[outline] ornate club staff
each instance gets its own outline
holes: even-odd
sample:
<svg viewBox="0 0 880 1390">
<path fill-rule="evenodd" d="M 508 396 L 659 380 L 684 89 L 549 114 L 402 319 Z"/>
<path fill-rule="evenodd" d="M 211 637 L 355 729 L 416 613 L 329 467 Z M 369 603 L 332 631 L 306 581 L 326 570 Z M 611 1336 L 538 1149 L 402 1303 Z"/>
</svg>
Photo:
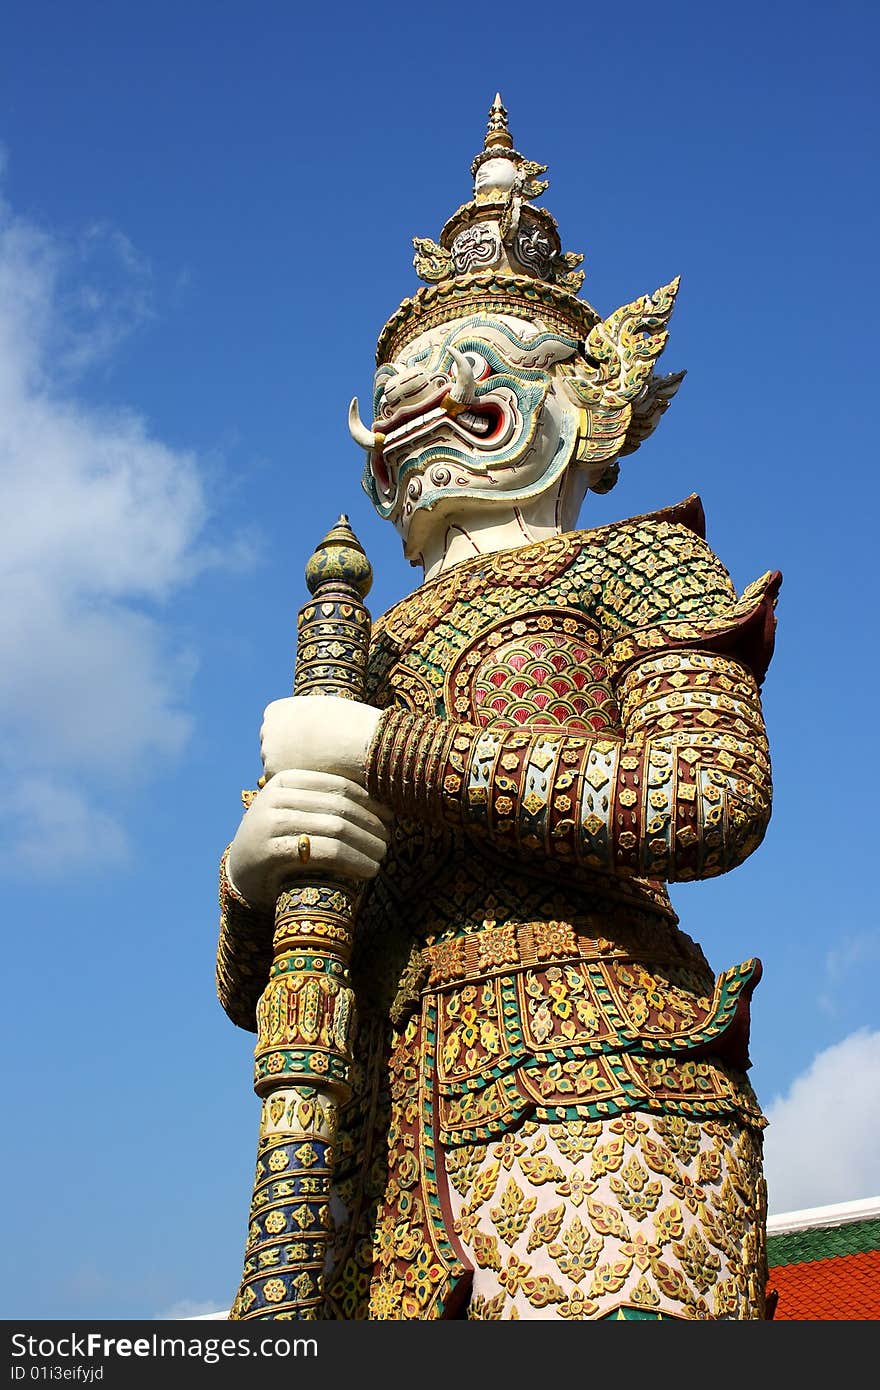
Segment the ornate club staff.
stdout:
<svg viewBox="0 0 880 1390">
<path fill-rule="evenodd" d="M 300 875 L 284 887 L 276 903 L 272 966 L 268 983 L 258 1005 L 254 1087 L 262 1102 L 259 1144 L 242 1282 L 229 1317 L 236 1319 L 314 1319 L 320 1317 L 330 1222 L 329 1204 L 338 1107 L 349 1097 L 348 1075 L 354 1011 L 349 969 L 359 885 L 326 875 Z M 344 514 L 318 547 L 306 566 L 306 582 L 312 598 L 299 612 L 294 693 L 362 699 L 370 634 L 370 616 L 362 601 L 372 583 L 372 569 Z M 301 861 L 308 862 L 309 839 L 301 835 L 298 852 Z"/>
</svg>

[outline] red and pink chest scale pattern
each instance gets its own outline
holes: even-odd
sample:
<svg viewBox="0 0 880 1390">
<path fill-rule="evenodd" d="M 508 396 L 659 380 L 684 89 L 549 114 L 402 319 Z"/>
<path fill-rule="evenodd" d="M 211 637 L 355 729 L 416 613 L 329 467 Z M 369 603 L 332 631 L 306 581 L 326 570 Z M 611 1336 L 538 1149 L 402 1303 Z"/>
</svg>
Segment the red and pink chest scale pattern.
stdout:
<svg viewBox="0 0 880 1390">
<path fill-rule="evenodd" d="M 462 695 L 468 696 L 467 717 L 483 726 L 516 727 L 565 727 L 573 733 L 622 733 L 619 710 L 606 667 L 600 656 L 600 632 L 588 619 L 575 611 L 556 608 L 505 620 L 481 635 L 455 663 L 446 686 L 451 705 L 464 714 Z"/>
</svg>

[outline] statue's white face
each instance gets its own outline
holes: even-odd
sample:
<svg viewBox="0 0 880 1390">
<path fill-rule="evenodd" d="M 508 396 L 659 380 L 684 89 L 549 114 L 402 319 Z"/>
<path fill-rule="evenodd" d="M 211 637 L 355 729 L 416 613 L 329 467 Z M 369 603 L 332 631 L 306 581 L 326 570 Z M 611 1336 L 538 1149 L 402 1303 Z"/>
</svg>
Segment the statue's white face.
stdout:
<svg viewBox="0 0 880 1390">
<path fill-rule="evenodd" d="M 397 359 L 377 369 L 374 385 L 372 431 L 382 441 L 369 451 L 362 483 L 380 514 L 394 522 L 410 555 L 421 550 L 424 536 L 452 514 L 462 515 L 469 506 L 482 514 L 496 502 L 508 508 L 535 499 L 555 483 L 572 459 L 576 436 L 577 408 L 558 388 L 554 366 L 577 355 L 577 341 L 516 317 L 475 315 L 434 327 L 409 343 Z"/>
</svg>

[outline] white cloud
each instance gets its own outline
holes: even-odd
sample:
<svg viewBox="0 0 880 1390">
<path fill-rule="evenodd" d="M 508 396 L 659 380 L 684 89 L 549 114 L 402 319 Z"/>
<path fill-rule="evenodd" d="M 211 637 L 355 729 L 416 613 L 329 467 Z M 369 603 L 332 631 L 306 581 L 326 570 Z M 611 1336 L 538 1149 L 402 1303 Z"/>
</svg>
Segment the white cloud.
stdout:
<svg viewBox="0 0 880 1390">
<path fill-rule="evenodd" d="M 880 1195 L 880 1031 L 860 1030 L 817 1055 L 806 1071 L 794 1081 L 786 1095 L 775 1098 L 767 1110 L 769 1125 L 765 1135 L 765 1170 L 768 1184 L 770 1214 L 776 1214 Z"/>
<path fill-rule="evenodd" d="M 875 930 L 844 930 L 825 954 L 822 990 L 818 1002 L 825 1013 L 831 1016 L 845 1015 L 850 1002 L 854 980 L 873 978 L 880 963 L 880 934 Z"/>
<path fill-rule="evenodd" d="M 0 201 L 0 654 L 0 774 L 7 785 L 28 786 L 27 819 L 8 804 L 0 807 L 0 833 L 9 842 L 8 861 L 26 869 L 45 835 L 56 833 L 67 865 L 89 846 L 114 859 L 124 852 L 124 833 L 109 811 L 94 804 L 91 779 L 119 780 L 139 775 L 155 757 L 179 754 L 191 726 L 184 702 L 194 657 L 176 642 L 160 605 L 218 555 L 200 547 L 199 538 L 208 512 L 198 458 L 153 438 L 145 421 L 132 410 L 102 410 L 75 396 L 77 373 L 111 357 L 123 337 L 149 314 L 149 268 L 125 236 L 107 225 L 91 225 L 76 243 L 64 243 L 15 215 Z"/>
<path fill-rule="evenodd" d="M 46 878 L 83 864 L 107 866 L 124 863 L 129 855 L 129 843 L 124 829 L 114 816 L 90 802 L 73 787 L 59 782 L 44 774 L 40 774 L 0 797 L 0 824 L 15 827 L 9 850 L 0 856 L 0 865 L 6 873 L 17 872 Z"/>
<path fill-rule="evenodd" d="M 188 1298 L 184 1298 L 177 1301 L 164 1311 L 156 1314 L 156 1320 L 175 1320 L 193 1318 L 227 1319 L 228 1310 L 221 1310 L 218 1301 L 201 1301 Z"/>
</svg>

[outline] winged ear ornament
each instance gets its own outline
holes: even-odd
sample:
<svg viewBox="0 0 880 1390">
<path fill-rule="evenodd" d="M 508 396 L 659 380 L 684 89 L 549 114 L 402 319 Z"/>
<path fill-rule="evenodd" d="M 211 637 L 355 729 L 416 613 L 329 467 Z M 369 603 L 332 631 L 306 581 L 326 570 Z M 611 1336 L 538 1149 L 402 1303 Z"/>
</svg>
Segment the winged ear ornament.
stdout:
<svg viewBox="0 0 880 1390">
<path fill-rule="evenodd" d="M 625 439 L 620 451 L 621 457 L 633 453 L 653 433 L 687 373 L 682 371 L 651 377 L 642 394 L 634 401 Z"/>
<path fill-rule="evenodd" d="M 651 434 L 683 378 L 683 372 L 655 378 L 652 371 L 668 340 L 667 328 L 680 282 L 678 276 L 667 285 L 624 306 L 593 327 L 584 344 L 583 355 L 573 363 L 559 367 L 561 387 L 579 411 L 577 459 L 595 479 L 596 490 L 608 478 L 619 455 L 633 452 Z"/>
</svg>

